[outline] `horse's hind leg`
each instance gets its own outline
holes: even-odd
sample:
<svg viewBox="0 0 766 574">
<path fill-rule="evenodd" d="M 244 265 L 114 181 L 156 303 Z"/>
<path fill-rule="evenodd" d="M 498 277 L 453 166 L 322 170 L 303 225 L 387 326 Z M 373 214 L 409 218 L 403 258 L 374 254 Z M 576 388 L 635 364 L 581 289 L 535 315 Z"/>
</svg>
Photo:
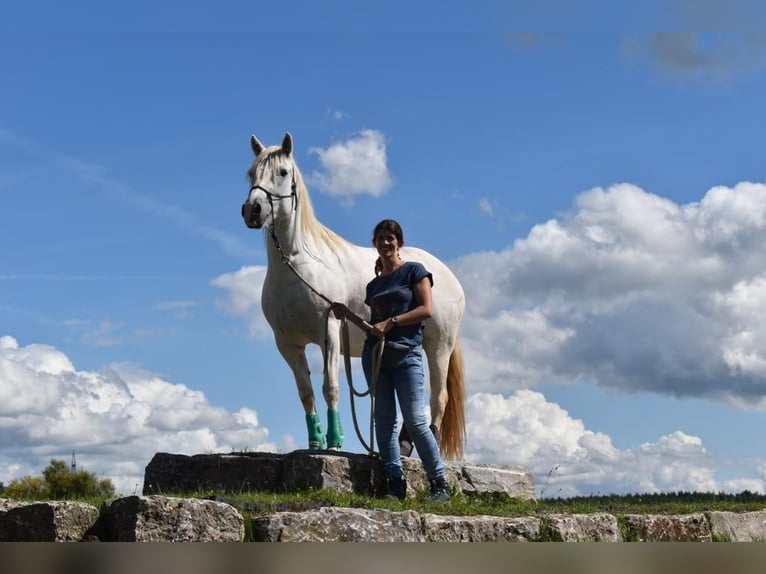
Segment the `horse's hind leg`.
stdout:
<svg viewBox="0 0 766 574">
<path fill-rule="evenodd" d="M 277 348 L 291 369 L 296 383 L 300 400 L 303 405 L 308 434 L 309 450 L 321 450 L 325 448 L 325 436 L 322 430 L 320 418 L 316 410 L 315 398 L 312 386 L 308 364 L 305 353 L 305 346 L 301 346 L 282 343 L 277 339 Z"/>
<path fill-rule="evenodd" d="M 424 346 L 427 356 L 429 368 L 430 384 L 430 394 L 431 428 L 438 442 L 440 439 L 440 431 L 448 399 L 447 383 L 447 379 L 451 349 L 448 345 L 443 342 L 429 345 L 427 341 Z"/>
</svg>

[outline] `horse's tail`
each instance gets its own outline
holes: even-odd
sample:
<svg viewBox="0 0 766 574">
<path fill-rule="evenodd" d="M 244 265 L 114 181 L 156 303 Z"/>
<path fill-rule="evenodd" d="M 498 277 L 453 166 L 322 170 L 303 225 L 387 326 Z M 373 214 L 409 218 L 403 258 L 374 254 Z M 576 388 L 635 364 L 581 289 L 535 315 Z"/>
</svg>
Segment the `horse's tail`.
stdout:
<svg viewBox="0 0 766 574">
<path fill-rule="evenodd" d="M 465 442 L 465 412 L 464 379 L 463 360 L 459 335 L 449 360 L 447 379 L 447 387 L 448 399 L 441 426 L 440 450 L 443 457 L 449 459 L 458 460 L 462 459 Z"/>
</svg>

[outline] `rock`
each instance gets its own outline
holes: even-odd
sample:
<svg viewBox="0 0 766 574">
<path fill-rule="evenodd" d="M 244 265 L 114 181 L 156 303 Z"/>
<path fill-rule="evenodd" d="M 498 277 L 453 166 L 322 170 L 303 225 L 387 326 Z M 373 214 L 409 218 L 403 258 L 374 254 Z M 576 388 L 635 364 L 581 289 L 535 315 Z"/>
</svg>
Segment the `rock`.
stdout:
<svg viewBox="0 0 766 574">
<path fill-rule="evenodd" d="M 130 496 L 109 501 L 102 510 L 107 540 L 118 542 L 128 541 L 133 542 L 240 542 L 244 540 L 244 521 L 242 515 L 233 507 L 225 503 L 208 500 L 176 498 L 160 496 Z"/>
<path fill-rule="evenodd" d="M 386 510 L 375 510 L 348 508 L 323 508 L 305 512 L 283 512 L 253 519 L 253 541 L 262 542 L 417 542 L 423 540 L 419 515 L 415 511 L 394 512 Z"/>
<path fill-rule="evenodd" d="M 537 540 L 540 535 L 541 523 L 540 519 L 533 517 L 518 517 L 470 516 L 460 517 L 429 514 L 424 514 L 421 519 L 422 523 L 424 541 L 431 542 L 521 542 Z"/>
<path fill-rule="evenodd" d="M 766 542 L 766 511 L 758 511 L 743 513 L 739 513 L 723 511 L 708 512 L 708 517 L 715 539 L 732 542 Z"/>
<path fill-rule="evenodd" d="M 94 506 L 85 503 L 66 501 L 57 501 L 28 503 L 9 501 L 0 506 L 0 541 L 35 542 L 67 542 L 83 540 L 87 532 L 94 526 L 99 516 L 99 510 Z"/>
<path fill-rule="evenodd" d="M 234 495 L 254 491 L 278 492 L 326 489 L 375 497 L 385 492 L 380 460 L 366 455 L 325 451 L 297 451 L 288 454 L 260 453 L 185 455 L 157 453 L 146 468 L 143 495 L 110 500 L 100 510 L 84 503 L 61 501 L 31 503 L 0 498 L 0 541 L 61 541 L 84 540 L 123 541 L 243 541 L 245 537 L 245 515 L 252 526 L 250 539 L 257 541 L 460 542 L 561 540 L 571 542 L 637 541 L 641 542 L 732 541 L 766 541 L 766 511 L 741 513 L 717 512 L 676 515 L 535 513 L 522 517 L 438 515 L 411 510 L 399 511 L 336 507 L 330 499 L 283 502 L 245 502 Z M 494 496 L 534 501 L 534 485 L 530 474 L 524 468 L 446 461 L 447 479 L 457 494 Z M 421 462 L 416 457 L 402 460 L 410 498 L 426 491 L 428 486 Z M 207 498 L 174 498 L 165 495 L 172 492 L 198 494 L 213 490 Z"/>
<path fill-rule="evenodd" d="M 534 484 L 531 474 L 526 469 L 516 466 L 498 466 L 485 464 L 453 463 L 446 463 L 447 468 L 453 468 L 457 465 L 459 475 L 458 484 L 460 491 L 466 494 L 498 494 L 510 498 L 529 500 L 535 500 Z"/>
<path fill-rule="evenodd" d="M 27 504 L 29 504 L 24 502 L 10 499 L 0 498 L 0 513 L 13 508 Z"/>
<path fill-rule="evenodd" d="M 709 524 L 702 513 L 694 513 L 683 515 L 639 515 L 631 514 L 624 517 L 632 538 L 640 542 L 712 542 L 712 536 Z"/>
<path fill-rule="evenodd" d="M 261 452 L 250 453 L 182 455 L 163 453 L 156 453 L 145 469 L 143 495 L 164 495 L 176 493 L 190 493 L 208 490 L 213 491 L 234 493 L 256 491 L 284 491 L 283 474 L 283 455 Z"/>
<path fill-rule="evenodd" d="M 284 512 L 253 518 L 253 540 L 260 542 L 483 542 L 532 541 L 538 539 L 540 534 L 540 520 L 533 517 L 510 518 L 487 516 L 454 517 L 429 514 L 421 515 L 411 510 L 397 512 L 386 510 L 354 509 L 349 508 L 324 508 L 317 510 L 302 512 Z"/>
<path fill-rule="evenodd" d="M 545 521 L 546 539 L 568 542 L 623 542 L 618 522 L 615 516 L 603 513 L 595 513 L 593 514 L 552 514 L 547 516 Z"/>
<path fill-rule="evenodd" d="M 261 491 L 282 492 L 294 492 L 309 489 L 326 489 L 368 496 L 382 495 L 385 491 L 380 460 L 366 455 L 344 452 L 299 450 L 285 455 L 270 453 L 215 454 L 190 456 L 158 452 L 146 467 L 143 495 L 190 493 L 210 490 L 220 493 L 232 493 Z M 448 480 L 455 492 L 468 494 L 493 494 L 505 497 L 534 500 L 534 483 L 531 474 L 523 468 L 511 466 L 495 466 L 449 461 L 446 465 Z M 416 458 L 404 458 L 403 465 L 408 497 L 428 490 L 428 482 L 420 460 Z"/>
<path fill-rule="evenodd" d="M 283 482 L 287 491 L 300 491 L 310 489 L 320 490 L 325 489 L 346 493 L 355 493 L 372 496 L 377 492 L 382 492 L 382 476 L 379 470 L 379 461 L 368 456 L 342 452 L 325 453 L 319 454 L 312 451 L 295 451 L 283 456 Z"/>
</svg>

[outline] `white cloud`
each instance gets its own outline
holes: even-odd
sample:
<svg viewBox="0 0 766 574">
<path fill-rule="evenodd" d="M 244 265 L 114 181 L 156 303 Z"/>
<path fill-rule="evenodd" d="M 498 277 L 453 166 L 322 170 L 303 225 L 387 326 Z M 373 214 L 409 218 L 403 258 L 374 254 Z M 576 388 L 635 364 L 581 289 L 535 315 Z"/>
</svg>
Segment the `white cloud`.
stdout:
<svg viewBox="0 0 766 574">
<path fill-rule="evenodd" d="M 272 331 L 261 310 L 261 295 L 267 269 L 265 266 L 244 266 L 238 271 L 221 275 L 211 281 L 212 285 L 228 291 L 228 299 L 216 299 L 216 305 L 227 314 L 233 316 L 247 316 L 249 323 L 249 332 L 251 336 L 258 338 L 271 339 Z"/>
<path fill-rule="evenodd" d="M 322 166 L 322 170 L 312 172 L 308 179 L 314 185 L 327 194 L 341 199 L 347 203 L 352 203 L 355 196 L 362 195 L 383 196 L 392 185 L 392 179 L 387 166 L 386 143 L 383 134 L 375 130 L 364 130 L 355 136 L 345 141 L 336 143 L 326 148 L 312 147 L 309 152 L 317 155 Z"/>
<path fill-rule="evenodd" d="M 478 208 L 480 213 L 488 217 L 492 218 L 494 214 L 494 210 L 492 202 L 488 198 L 484 197 L 479 199 L 478 204 Z"/>
<path fill-rule="evenodd" d="M 3 462 L 0 466 L 0 483 L 28 474 L 39 475 L 52 458 L 68 460 L 72 451 L 76 451 L 78 466 L 101 477 L 112 479 L 118 491 L 129 493 L 141 490 L 145 466 L 156 452 L 191 454 L 245 450 L 277 451 L 277 446 L 268 439 L 268 430 L 259 425 L 257 413 L 250 409 L 242 409 L 235 413 L 211 405 L 203 394 L 180 384 L 172 384 L 153 374 L 129 365 L 116 365 L 98 372 L 78 371 L 62 352 L 44 345 L 19 346 L 15 339 L 7 336 L 0 338 L 0 448 Z"/>
<path fill-rule="evenodd" d="M 477 462 L 523 466 L 533 474 L 538 495 L 549 497 L 569 497 L 577 495 L 617 494 L 682 490 L 704 492 L 739 492 L 744 489 L 764 492 L 764 477 L 718 481 L 715 476 L 717 463 L 704 448 L 699 438 L 677 431 L 661 437 L 656 442 L 643 444 L 636 448 L 622 451 L 614 447 L 608 435 L 587 430 L 581 420 L 574 419 L 558 405 L 548 402 L 542 394 L 528 390 L 519 390 L 507 397 L 497 394 L 477 393 L 467 400 L 467 459 Z"/>
<path fill-rule="evenodd" d="M 345 119 L 349 117 L 349 114 L 341 110 L 333 108 L 326 109 L 325 115 L 331 119 L 336 121 L 340 121 Z"/>
<path fill-rule="evenodd" d="M 122 329 L 123 324 L 107 320 L 102 320 L 95 327 L 84 334 L 84 339 L 87 344 L 97 347 L 108 347 L 118 345 L 122 343 L 123 339 L 116 334 Z"/>
<path fill-rule="evenodd" d="M 154 306 L 155 309 L 165 311 L 171 311 L 178 319 L 186 319 L 192 316 L 197 306 L 197 302 L 186 300 L 178 300 L 176 301 L 164 301 L 159 303 Z"/>
<path fill-rule="evenodd" d="M 715 187 L 698 202 L 681 206 L 628 184 L 593 189 L 578 196 L 571 214 L 535 226 L 528 235 L 503 251 L 472 254 L 451 263 L 466 291 L 468 306 L 463 326 L 467 367 L 480 391 L 497 392 L 560 381 L 588 380 L 630 392 L 650 391 L 668 395 L 697 397 L 759 407 L 766 405 L 766 331 L 760 318 L 766 306 L 766 185 L 742 182 L 733 188 Z"/>
</svg>

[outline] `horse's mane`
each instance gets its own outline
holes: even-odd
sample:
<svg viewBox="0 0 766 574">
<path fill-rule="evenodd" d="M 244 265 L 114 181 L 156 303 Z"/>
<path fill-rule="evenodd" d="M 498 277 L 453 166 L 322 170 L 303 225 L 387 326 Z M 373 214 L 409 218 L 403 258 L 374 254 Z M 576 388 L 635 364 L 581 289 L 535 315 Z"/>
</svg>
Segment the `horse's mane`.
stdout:
<svg viewBox="0 0 766 574">
<path fill-rule="evenodd" d="M 304 242 L 310 253 L 315 251 L 311 248 L 322 244 L 326 245 L 339 256 L 341 251 L 351 246 L 351 243 L 320 222 L 316 217 L 306 184 L 296 162 L 293 157 L 294 172 L 298 209 L 301 215 L 301 230 Z M 262 151 L 258 159 L 253 164 L 248 172 L 251 182 L 255 179 L 255 168 L 262 163 L 273 170 L 288 158 L 280 146 L 272 146 Z"/>
</svg>

